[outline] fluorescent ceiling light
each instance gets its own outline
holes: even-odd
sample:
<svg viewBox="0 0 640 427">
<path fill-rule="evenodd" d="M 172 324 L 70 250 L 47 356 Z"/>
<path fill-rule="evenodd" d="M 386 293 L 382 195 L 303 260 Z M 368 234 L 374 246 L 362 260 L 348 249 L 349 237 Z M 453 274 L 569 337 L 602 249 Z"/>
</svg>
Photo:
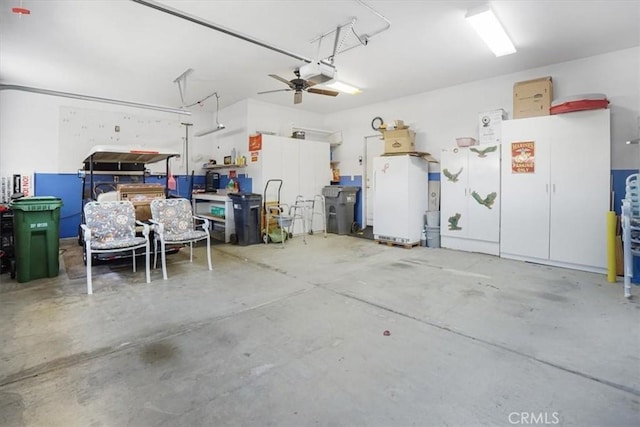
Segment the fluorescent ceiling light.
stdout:
<svg viewBox="0 0 640 427">
<path fill-rule="evenodd" d="M 362 92 L 361 90 L 353 86 L 352 86 L 340 81 L 335 81 L 331 83 L 324 86 L 346 93 L 353 94 L 358 94 Z"/>
<path fill-rule="evenodd" d="M 481 8 L 469 10 L 466 15 L 467 20 L 497 57 L 511 54 L 516 52 L 515 47 L 502 26 L 493 12 L 487 5 Z"/>
</svg>

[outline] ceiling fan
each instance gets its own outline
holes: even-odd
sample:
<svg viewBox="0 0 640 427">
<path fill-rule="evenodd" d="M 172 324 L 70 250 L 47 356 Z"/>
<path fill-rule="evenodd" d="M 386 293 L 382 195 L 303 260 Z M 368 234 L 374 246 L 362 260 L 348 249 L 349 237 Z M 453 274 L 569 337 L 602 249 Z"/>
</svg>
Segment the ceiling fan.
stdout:
<svg viewBox="0 0 640 427">
<path fill-rule="evenodd" d="M 294 104 L 298 104 L 302 102 L 302 92 L 305 91 L 311 93 L 336 97 L 339 92 L 325 89 L 313 88 L 316 83 L 310 80 L 307 80 L 300 78 L 300 72 L 298 68 L 293 72 L 297 77 L 289 81 L 275 74 L 269 74 L 269 76 L 284 83 L 290 87 L 286 89 L 282 89 L 258 92 L 258 94 L 262 94 L 285 91 L 294 91 Z"/>
</svg>

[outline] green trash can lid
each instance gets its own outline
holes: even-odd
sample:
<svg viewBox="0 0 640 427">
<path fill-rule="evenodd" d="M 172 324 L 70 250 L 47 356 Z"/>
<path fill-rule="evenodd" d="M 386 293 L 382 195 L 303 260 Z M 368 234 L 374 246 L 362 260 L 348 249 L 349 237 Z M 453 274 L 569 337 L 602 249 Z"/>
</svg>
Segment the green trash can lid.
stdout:
<svg viewBox="0 0 640 427">
<path fill-rule="evenodd" d="M 14 210 L 30 211 L 34 211 L 53 210 L 62 206 L 62 199 L 52 196 L 28 196 L 30 197 L 25 197 L 14 200 L 11 205 Z"/>
</svg>

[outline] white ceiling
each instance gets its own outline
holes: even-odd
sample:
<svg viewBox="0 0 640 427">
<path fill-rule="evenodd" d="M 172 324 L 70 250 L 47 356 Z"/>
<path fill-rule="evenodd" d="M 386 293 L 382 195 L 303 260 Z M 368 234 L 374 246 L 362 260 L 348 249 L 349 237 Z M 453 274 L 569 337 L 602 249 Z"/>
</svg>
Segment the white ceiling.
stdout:
<svg viewBox="0 0 640 427">
<path fill-rule="evenodd" d="M 187 79 L 186 104 L 195 103 L 217 90 L 222 108 L 247 97 L 293 107 L 293 92 L 256 95 L 260 91 L 282 89 L 285 85 L 267 76 L 272 72 L 288 79 L 295 77 L 291 71 L 305 62 L 128 0 L 21 0 L 2 0 L 0 14 L 0 82 L 137 102 L 176 107 L 182 104 L 176 78 L 189 68 L 195 69 Z M 336 98 L 306 93 L 297 108 L 320 113 L 328 113 L 495 76 L 640 45 L 640 1 L 509 0 L 489 2 L 519 49 L 516 54 L 497 59 L 483 44 L 464 20 L 466 10 L 485 3 L 477 1 L 364 1 L 392 23 L 389 29 L 371 37 L 367 46 L 360 46 L 336 56 L 335 63 L 340 79 L 361 87 L 364 92 L 358 95 L 341 94 Z M 354 29 L 360 35 L 373 33 L 386 27 L 382 19 L 355 0 L 252 0 L 166 1 L 159 3 L 312 60 L 318 56 L 318 44 L 309 41 L 356 17 Z M 332 51 L 333 39 L 331 35 L 322 44 L 321 57 L 325 57 Z M 215 98 L 210 98 L 195 108 L 215 112 Z M 21 16 L 12 13 L 11 8 L 21 6 L 31 10 L 31 15 Z M 355 37 L 345 39 L 345 46 L 353 45 Z"/>
</svg>

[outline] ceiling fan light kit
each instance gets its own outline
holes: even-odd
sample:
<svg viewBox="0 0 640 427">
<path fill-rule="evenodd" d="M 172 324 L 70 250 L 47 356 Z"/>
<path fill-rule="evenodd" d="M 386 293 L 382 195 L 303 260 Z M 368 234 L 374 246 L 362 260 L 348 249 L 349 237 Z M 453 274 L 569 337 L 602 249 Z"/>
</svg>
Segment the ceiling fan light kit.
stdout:
<svg viewBox="0 0 640 427">
<path fill-rule="evenodd" d="M 328 87 L 339 91 L 342 92 L 354 95 L 362 92 L 362 90 L 358 88 L 338 80 L 336 80 L 326 85 Z"/>
</svg>

